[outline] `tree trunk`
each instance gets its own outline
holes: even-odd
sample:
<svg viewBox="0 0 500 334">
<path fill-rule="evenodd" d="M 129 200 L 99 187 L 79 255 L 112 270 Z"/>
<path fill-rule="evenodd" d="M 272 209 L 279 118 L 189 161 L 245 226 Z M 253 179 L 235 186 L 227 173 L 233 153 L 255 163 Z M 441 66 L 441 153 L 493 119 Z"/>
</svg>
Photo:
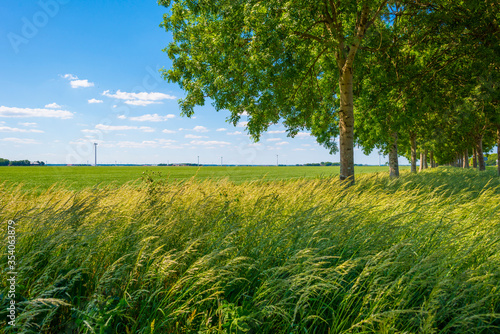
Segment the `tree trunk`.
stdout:
<svg viewBox="0 0 500 334">
<path fill-rule="evenodd" d="M 428 151 L 426 148 L 424 151 L 424 169 L 427 169 L 428 168 L 427 157 Z"/>
<path fill-rule="evenodd" d="M 424 168 L 424 156 L 422 151 L 421 150 L 420 155 L 419 171 L 420 173 Z"/>
<path fill-rule="evenodd" d="M 463 168 L 469 168 L 469 157 L 468 150 L 467 147 L 463 153 Z"/>
<path fill-rule="evenodd" d="M 353 101 L 353 81 L 352 66 L 347 68 L 341 73 L 339 81 L 340 91 L 339 129 L 340 153 L 340 180 L 349 180 L 350 184 L 354 184 L 354 139 L 354 124 Z"/>
<path fill-rule="evenodd" d="M 417 136 L 413 135 L 410 137 L 411 143 L 411 173 L 415 173 L 417 172 L 416 165 L 416 159 L 417 161 L 416 154 L 417 156 L 416 149 L 416 137 Z"/>
<path fill-rule="evenodd" d="M 429 160 L 430 158 L 430 167 L 433 168 L 434 168 L 434 160 L 433 151 L 430 151 Z"/>
<path fill-rule="evenodd" d="M 497 175 L 500 176 L 500 125 L 497 125 Z"/>
<path fill-rule="evenodd" d="M 398 136 L 397 132 L 396 132 L 392 134 L 392 142 L 390 146 L 389 157 L 390 177 L 393 178 L 399 177 L 399 170 L 398 159 L 397 144 Z"/>
<path fill-rule="evenodd" d="M 473 148 L 473 168 L 477 168 L 477 154 L 475 146 Z"/>
<path fill-rule="evenodd" d="M 482 146 L 482 139 L 483 135 L 476 137 L 476 141 L 475 143 L 476 147 L 477 159 L 478 166 L 480 171 L 484 171 L 486 170 Z"/>
</svg>

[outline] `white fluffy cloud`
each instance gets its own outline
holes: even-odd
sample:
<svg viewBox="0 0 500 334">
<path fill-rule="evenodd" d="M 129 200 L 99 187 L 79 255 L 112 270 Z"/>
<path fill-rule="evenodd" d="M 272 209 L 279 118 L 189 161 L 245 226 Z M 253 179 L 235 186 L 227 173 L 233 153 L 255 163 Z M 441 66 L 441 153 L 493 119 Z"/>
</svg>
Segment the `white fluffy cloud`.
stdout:
<svg viewBox="0 0 500 334">
<path fill-rule="evenodd" d="M 54 118 L 69 119 L 73 117 L 73 113 L 65 110 L 61 110 L 38 108 L 22 108 L 12 107 L 0 106 L 0 117 L 41 117 Z"/>
<path fill-rule="evenodd" d="M 194 140 L 190 142 L 190 144 L 198 146 L 221 146 L 230 145 L 230 143 L 229 142 L 221 141 L 208 141 Z"/>
<path fill-rule="evenodd" d="M 227 135 L 239 135 L 243 134 L 243 133 L 239 131 L 235 131 L 233 132 L 228 132 Z"/>
<path fill-rule="evenodd" d="M 145 106 L 151 104 L 155 104 L 162 103 L 161 100 L 172 99 L 176 99 L 176 97 L 171 95 L 166 94 L 157 92 L 141 92 L 137 93 L 127 92 L 123 92 L 119 90 L 113 94 L 108 90 L 107 90 L 102 93 L 103 97 L 104 96 L 117 99 L 124 100 L 126 104 L 138 106 Z"/>
<path fill-rule="evenodd" d="M 284 130 L 275 130 L 271 131 L 268 131 L 269 134 L 281 134 L 287 132 Z"/>
<path fill-rule="evenodd" d="M 41 144 L 33 139 L 19 138 L 5 138 L 0 140 L 3 140 L 1 141 L 10 142 L 16 144 Z"/>
<path fill-rule="evenodd" d="M 59 109 L 62 107 L 56 103 L 52 103 L 50 104 L 45 105 L 45 108 L 58 109 Z"/>
<path fill-rule="evenodd" d="M 61 76 L 64 78 L 70 80 L 70 84 L 72 88 L 80 88 L 93 87 L 95 83 L 91 82 L 90 82 L 86 79 L 80 79 L 76 76 L 72 74 L 66 74 Z"/>
<path fill-rule="evenodd" d="M 129 117 L 128 119 L 132 121 L 136 121 L 143 122 L 143 121 L 158 122 L 166 121 L 169 119 L 175 118 L 175 115 L 171 114 L 168 114 L 163 116 L 156 114 L 145 114 L 145 115 L 134 117 Z"/>
<path fill-rule="evenodd" d="M 248 122 L 246 121 L 241 121 L 237 123 L 236 127 L 246 127 L 248 124 Z"/>
<path fill-rule="evenodd" d="M 118 126 L 99 124 L 98 123 L 95 127 L 96 129 L 106 131 L 113 131 L 134 130 L 139 130 L 145 132 L 152 132 L 156 131 L 153 128 L 144 126 L 139 127 L 135 126 L 126 126 L 122 125 Z"/>
<path fill-rule="evenodd" d="M 167 129 L 165 129 L 161 132 L 168 134 L 172 134 L 176 133 L 176 131 Z"/>
<path fill-rule="evenodd" d="M 304 132 L 298 132 L 295 136 L 295 137 L 300 138 L 307 138 L 311 136 L 310 133 Z"/>
<path fill-rule="evenodd" d="M 75 80 L 79 78 L 78 77 L 71 74 L 66 74 L 61 77 L 71 80 Z"/>
<path fill-rule="evenodd" d="M 18 124 L 28 127 L 32 127 L 37 126 L 37 123 L 31 122 L 21 122 Z"/>
<path fill-rule="evenodd" d="M 95 134 L 100 133 L 100 130 L 94 129 L 82 129 L 81 132 L 91 134 Z"/>
<path fill-rule="evenodd" d="M 219 132 L 226 131 L 228 130 L 225 128 L 217 128 L 219 129 L 215 130 Z"/>
<path fill-rule="evenodd" d="M 129 105 L 140 106 L 146 106 L 152 104 L 159 104 L 162 102 L 154 101 L 136 100 L 128 100 L 123 103 L 125 103 Z"/>
<path fill-rule="evenodd" d="M 274 144 L 278 146 L 290 144 L 288 142 L 284 141 Z"/>
<path fill-rule="evenodd" d="M 189 134 L 185 135 L 185 138 L 193 139 L 208 138 L 207 136 L 202 136 L 196 135 Z"/>
<path fill-rule="evenodd" d="M 89 99 L 88 102 L 90 104 L 104 103 L 103 102 L 103 100 L 99 100 L 94 98 L 93 99 Z"/>
<path fill-rule="evenodd" d="M 94 85 L 94 83 L 90 82 L 86 79 L 84 80 L 74 80 L 70 81 L 70 84 L 72 88 L 80 88 L 93 87 Z"/>
<path fill-rule="evenodd" d="M 33 129 L 25 129 L 15 128 L 4 126 L 0 126 L 0 132 L 12 132 L 31 133 L 45 133 L 41 130 Z"/>
<path fill-rule="evenodd" d="M 278 138 L 271 138 L 267 139 L 267 141 L 279 141 L 282 139 Z"/>
<path fill-rule="evenodd" d="M 199 132 L 207 132 L 209 131 L 206 127 L 202 126 L 195 126 L 193 129 L 194 131 Z"/>
</svg>

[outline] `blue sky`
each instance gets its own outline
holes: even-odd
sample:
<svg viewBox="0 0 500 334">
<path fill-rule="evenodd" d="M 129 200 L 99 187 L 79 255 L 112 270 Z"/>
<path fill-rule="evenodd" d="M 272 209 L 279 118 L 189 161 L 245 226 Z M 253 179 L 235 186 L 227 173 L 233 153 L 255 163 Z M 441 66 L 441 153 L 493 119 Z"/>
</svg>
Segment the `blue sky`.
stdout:
<svg viewBox="0 0 500 334">
<path fill-rule="evenodd" d="M 23 1 L 6 0 L 0 4 L 0 157 L 12 160 L 24 159 L 70 164 L 94 162 L 93 142 L 98 142 L 98 163 L 136 163 L 197 162 L 198 155 L 201 163 L 220 163 L 222 155 L 224 164 L 275 164 L 277 154 L 281 163 L 291 164 L 326 161 L 339 161 L 338 154 L 332 156 L 305 131 L 294 138 L 287 138 L 283 126 L 275 126 L 263 135 L 259 143 L 253 143 L 245 133 L 245 115 L 237 128 L 226 122 L 229 112 L 217 112 L 210 104 L 195 109 L 195 118 L 181 117 L 177 101 L 185 93 L 175 84 L 170 84 L 161 78 L 158 69 L 171 66 L 171 61 L 162 50 L 173 38 L 159 26 L 166 9 L 153 1 L 77 0 L 57 0 Z M 356 148 L 355 163 L 379 164 L 379 155 L 375 152 L 368 157 Z"/>
</svg>

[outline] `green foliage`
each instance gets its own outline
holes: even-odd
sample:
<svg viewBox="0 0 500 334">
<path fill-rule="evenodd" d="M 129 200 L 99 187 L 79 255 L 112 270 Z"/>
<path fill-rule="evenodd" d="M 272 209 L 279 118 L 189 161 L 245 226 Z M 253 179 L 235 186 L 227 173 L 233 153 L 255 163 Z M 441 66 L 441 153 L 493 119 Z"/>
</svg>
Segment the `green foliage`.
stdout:
<svg viewBox="0 0 500 334">
<path fill-rule="evenodd" d="M 244 111 L 250 116 L 247 128 L 250 135 L 256 140 L 271 125 L 282 120 L 291 138 L 302 129 L 309 129 L 318 142 L 334 152 L 338 151 L 335 137 L 339 135 L 339 114 L 340 103 L 339 72 L 351 71 L 357 49 L 365 35 L 370 33 L 373 25 L 378 29 L 387 25 L 379 19 L 390 10 L 386 0 L 342 1 L 337 2 L 293 1 L 222 1 L 160 0 L 159 4 L 170 8 L 161 26 L 172 32 L 174 41 L 164 50 L 172 61 L 172 68 L 163 70 L 163 76 L 170 82 L 177 82 L 188 95 L 179 102 L 184 115 L 191 116 L 196 105 L 204 105 L 206 98 L 211 99 L 216 110 L 228 109 L 231 113 L 229 120 L 235 125 Z"/>
<path fill-rule="evenodd" d="M 11 219 L 17 222 L 18 282 L 18 314 L 16 330 L 6 326 L 6 260 L 0 264 L 3 298 L 0 302 L 0 325 L 5 333 L 286 333 L 371 333 L 376 332 L 493 333 L 500 330 L 500 256 L 498 252 L 500 236 L 500 180 L 488 172 L 440 168 L 392 180 L 382 174 L 361 175 L 356 185 L 349 187 L 330 178 L 247 182 L 238 185 L 224 180 L 212 181 L 163 182 L 159 174 L 149 174 L 141 187 L 128 185 L 71 191 L 55 187 L 40 193 L 27 193 L 5 183 L 0 186 L 0 221 Z"/>
<path fill-rule="evenodd" d="M 30 166 L 31 164 L 32 163 L 28 160 L 17 160 L 19 161 L 14 160 L 9 162 L 9 166 Z"/>
</svg>

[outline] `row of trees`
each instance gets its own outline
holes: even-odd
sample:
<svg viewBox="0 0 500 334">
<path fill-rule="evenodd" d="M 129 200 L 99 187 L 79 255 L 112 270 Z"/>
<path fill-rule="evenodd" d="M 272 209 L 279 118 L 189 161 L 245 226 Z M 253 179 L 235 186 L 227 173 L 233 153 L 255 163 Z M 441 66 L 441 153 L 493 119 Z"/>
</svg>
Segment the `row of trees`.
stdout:
<svg viewBox="0 0 500 334">
<path fill-rule="evenodd" d="M 452 164 L 475 155 L 480 170 L 485 170 L 483 152 L 497 145 L 500 151 L 499 69 L 500 47 L 499 9 L 497 0 L 467 1 L 463 0 L 399 1 L 377 0 L 311 0 L 225 1 L 160 0 L 170 11 L 165 15 L 162 26 L 173 33 L 173 41 L 165 50 L 173 62 L 171 68 L 163 71 L 164 78 L 181 86 L 188 93 L 180 103 L 183 114 L 192 116 L 195 106 L 204 104 L 209 97 L 217 110 L 226 109 L 232 112 L 228 119 L 235 125 L 244 113 L 249 115 L 248 132 L 256 141 L 270 125 L 282 121 L 291 137 L 305 128 L 333 153 L 340 150 L 340 179 L 354 181 L 354 144 L 360 145 L 367 154 L 376 148 L 389 155 L 391 176 L 399 176 L 397 157 L 402 155 L 410 159 L 414 173 L 420 157 L 421 165 Z"/>
<path fill-rule="evenodd" d="M 31 162 L 28 160 L 10 160 L 2 158 L 0 158 L 0 166 L 28 166 L 37 165 L 42 166 L 46 164 L 42 161 Z"/>
</svg>

